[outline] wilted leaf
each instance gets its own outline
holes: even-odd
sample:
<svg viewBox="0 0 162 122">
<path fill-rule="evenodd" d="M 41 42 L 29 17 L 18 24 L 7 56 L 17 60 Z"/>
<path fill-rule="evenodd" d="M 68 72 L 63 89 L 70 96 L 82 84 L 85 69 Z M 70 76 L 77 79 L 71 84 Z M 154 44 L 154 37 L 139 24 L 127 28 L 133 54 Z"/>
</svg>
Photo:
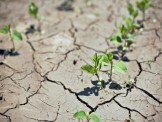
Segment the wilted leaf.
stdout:
<svg viewBox="0 0 162 122">
<path fill-rule="evenodd" d="M 74 113 L 73 117 L 78 119 L 82 119 L 87 118 L 87 116 L 85 112 L 83 111 L 79 111 L 75 113 Z"/>
<path fill-rule="evenodd" d="M 96 74 L 96 70 L 95 67 L 92 66 L 88 64 L 87 64 L 81 67 L 82 72 L 83 71 L 88 72 L 88 73 L 93 75 Z"/>
<path fill-rule="evenodd" d="M 14 30 L 11 36 L 14 41 L 21 41 L 23 39 L 21 33 L 15 30 L 15 32 Z"/>
<path fill-rule="evenodd" d="M 0 29 L 0 33 L 7 34 L 10 30 L 10 26 L 9 25 L 5 25 L 1 28 Z"/>
<path fill-rule="evenodd" d="M 37 5 L 33 2 L 31 2 L 29 6 L 28 11 L 29 15 L 32 16 L 37 17 L 38 11 L 39 10 Z"/>
<path fill-rule="evenodd" d="M 95 114 L 91 114 L 90 116 L 89 114 L 89 118 L 94 122 L 100 122 L 100 118 L 96 115 Z"/>
<path fill-rule="evenodd" d="M 127 72 L 127 68 L 126 65 L 122 62 L 120 61 L 116 63 L 113 68 L 114 71 L 118 72 L 123 74 Z"/>
</svg>

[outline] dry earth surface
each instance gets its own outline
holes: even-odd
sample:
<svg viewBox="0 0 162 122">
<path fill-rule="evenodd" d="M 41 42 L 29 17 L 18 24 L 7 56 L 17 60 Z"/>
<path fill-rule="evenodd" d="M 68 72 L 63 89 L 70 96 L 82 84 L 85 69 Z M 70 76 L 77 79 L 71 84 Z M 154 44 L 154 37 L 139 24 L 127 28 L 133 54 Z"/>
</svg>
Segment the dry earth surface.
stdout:
<svg viewBox="0 0 162 122">
<path fill-rule="evenodd" d="M 125 62 L 128 67 L 128 73 L 123 76 L 116 74 L 114 76 L 116 83 L 107 84 L 105 90 L 99 90 L 99 87 L 95 86 L 95 82 L 96 78 L 82 72 L 79 68 L 86 62 L 90 63 L 90 58 L 95 52 L 100 53 L 108 52 L 116 50 L 115 46 L 108 42 L 109 37 L 115 32 L 115 23 L 121 23 L 122 17 L 127 16 L 127 1 L 117 0 L 92 0 L 92 4 L 86 0 L 76 0 L 69 6 L 63 7 L 65 0 L 32 0 L 38 4 L 40 10 L 39 15 L 42 15 L 41 25 L 42 33 L 36 32 L 28 34 L 28 39 L 25 35 L 26 30 L 31 24 L 37 25 L 36 21 L 28 15 L 27 11 L 30 0 L 0 0 L 0 26 L 6 24 L 10 24 L 19 31 L 23 33 L 24 40 L 20 43 L 16 43 L 16 47 L 17 53 L 9 53 L 4 60 L 4 51 L 11 48 L 10 39 L 4 35 L 0 35 L 0 91 L 0 122 L 77 122 L 73 117 L 74 113 L 79 110 L 83 110 L 89 113 L 95 112 L 101 118 L 101 122 L 162 122 L 162 36 L 162 0 L 152 0 L 151 6 L 146 15 L 146 20 L 144 24 L 145 29 L 138 37 L 132 45 L 133 51 L 126 54 L 129 61 Z M 129 74 L 136 82 L 136 86 L 130 91 L 124 88 L 123 81 L 128 79 Z M 109 78 L 104 74 L 103 78 L 105 81 Z"/>
</svg>

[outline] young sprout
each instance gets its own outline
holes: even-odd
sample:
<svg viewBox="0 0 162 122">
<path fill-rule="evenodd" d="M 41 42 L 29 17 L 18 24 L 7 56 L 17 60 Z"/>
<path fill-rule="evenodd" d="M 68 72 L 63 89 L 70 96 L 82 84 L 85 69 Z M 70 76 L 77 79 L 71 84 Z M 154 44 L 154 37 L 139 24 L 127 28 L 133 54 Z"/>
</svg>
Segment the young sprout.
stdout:
<svg viewBox="0 0 162 122">
<path fill-rule="evenodd" d="M 32 1 L 29 5 L 28 10 L 28 14 L 32 17 L 33 17 L 37 20 L 38 24 L 37 30 L 40 32 L 41 31 L 41 27 L 40 18 L 38 15 L 39 9 L 37 5 L 33 2 Z"/>
<path fill-rule="evenodd" d="M 100 122 L 100 118 L 95 114 L 91 113 L 93 114 L 87 115 L 85 111 L 79 111 L 73 114 L 73 118 L 75 118 L 79 120 L 79 121 L 82 120 L 86 119 L 86 122 L 89 122 L 91 120 L 94 122 Z"/>
<path fill-rule="evenodd" d="M 123 25 L 118 27 L 118 33 L 117 33 L 113 35 L 112 36 L 110 40 L 112 42 L 115 44 L 120 44 L 121 42 L 122 46 L 122 53 L 121 51 L 122 54 L 126 51 L 128 46 L 130 46 L 128 44 L 129 38 L 128 40 L 128 36 L 130 29 L 126 27 L 128 26 L 125 26 L 123 23 Z"/>
<path fill-rule="evenodd" d="M 131 17 L 134 24 L 136 18 L 138 15 L 138 10 L 135 10 L 135 9 L 131 3 L 128 3 L 128 5 L 127 9 L 129 13 L 129 14 Z"/>
<path fill-rule="evenodd" d="M 149 0 L 142 0 L 140 1 L 136 1 L 136 5 L 138 9 L 142 12 L 143 16 L 143 22 L 145 19 L 145 11 L 149 8 L 151 1 Z"/>
<path fill-rule="evenodd" d="M 81 67 L 82 71 L 88 72 L 89 74 L 96 75 L 98 79 L 98 81 L 102 82 L 101 81 L 98 73 L 100 71 L 102 67 L 106 66 L 110 66 L 110 71 L 108 71 L 108 74 L 109 80 L 107 81 L 111 82 L 112 80 L 113 71 L 114 72 L 122 73 L 123 74 L 127 72 L 127 68 L 125 64 L 124 63 L 120 61 L 114 64 L 113 59 L 113 54 L 111 53 L 109 53 L 101 55 L 97 55 L 97 53 L 95 53 L 92 59 L 93 65 L 89 65 L 89 64 L 84 65 Z"/>
<path fill-rule="evenodd" d="M 115 44 L 122 44 L 121 54 L 123 55 L 125 52 L 126 51 L 129 49 L 130 45 L 136 36 L 135 29 L 137 25 L 135 24 L 133 19 L 131 18 L 125 18 L 123 19 L 124 23 L 125 24 L 121 24 L 123 25 L 117 27 L 118 31 L 116 34 L 112 35 L 111 39 L 109 40 Z"/>
<path fill-rule="evenodd" d="M 0 28 L 0 33 L 4 34 L 8 34 L 10 38 L 10 40 L 13 46 L 11 50 L 12 51 L 16 50 L 15 49 L 15 46 L 14 41 L 22 41 L 23 38 L 22 37 L 21 33 L 16 30 L 12 30 L 10 26 L 11 25 L 4 25 L 4 26 Z"/>
<path fill-rule="evenodd" d="M 95 53 L 92 57 L 92 64 L 94 65 L 87 64 L 82 66 L 81 69 L 81 70 L 86 72 L 92 75 L 95 75 L 100 83 L 102 82 L 101 78 L 99 76 L 99 72 L 102 66 L 102 55 L 97 55 L 97 53 Z"/>
<path fill-rule="evenodd" d="M 127 68 L 125 64 L 121 61 L 120 61 L 116 63 L 113 62 L 113 54 L 112 53 L 108 53 L 103 55 L 104 59 L 103 57 L 103 62 L 104 66 L 108 66 L 110 63 L 110 71 L 108 71 L 109 81 L 110 83 L 112 80 L 112 78 L 113 72 L 117 72 L 123 74 L 125 74 L 127 72 Z"/>
</svg>

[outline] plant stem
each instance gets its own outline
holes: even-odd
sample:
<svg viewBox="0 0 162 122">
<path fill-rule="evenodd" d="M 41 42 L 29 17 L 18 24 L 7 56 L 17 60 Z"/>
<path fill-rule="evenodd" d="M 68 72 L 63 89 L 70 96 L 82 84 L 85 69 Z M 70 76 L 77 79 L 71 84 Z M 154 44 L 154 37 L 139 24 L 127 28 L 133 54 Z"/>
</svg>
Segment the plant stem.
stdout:
<svg viewBox="0 0 162 122">
<path fill-rule="evenodd" d="M 96 75 L 96 76 L 99 82 L 101 82 L 101 89 L 103 89 L 103 86 L 102 81 L 101 81 L 99 76 L 97 72 Z"/>
<path fill-rule="evenodd" d="M 112 80 L 112 75 L 113 65 L 113 61 L 111 61 L 110 65 L 111 63 L 111 68 L 109 76 L 110 78 L 109 77 L 109 82 L 113 81 Z"/>
<path fill-rule="evenodd" d="M 96 76 L 98 80 L 99 82 L 100 80 L 98 73 L 96 73 Z"/>
<path fill-rule="evenodd" d="M 11 52 L 13 50 L 14 51 L 15 50 L 15 46 L 14 42 L 12 38 L 11 30 L 9 28 L 9 32 L 10 40 L 12 44 L 13 48 L 12 47 Z"/>
<path fill-rule="evenodd" d="M 145 10 L 142 11 L 143 17 L 142 23 L 143 22 L 145 21 Z"/>
<path fill-rule="evenodd" d="M 37 28 L 38 32 L 41 32 L 41 23 L 39 18 L 37 18 L 38 23 L 38 27 Z"/>
</svg>

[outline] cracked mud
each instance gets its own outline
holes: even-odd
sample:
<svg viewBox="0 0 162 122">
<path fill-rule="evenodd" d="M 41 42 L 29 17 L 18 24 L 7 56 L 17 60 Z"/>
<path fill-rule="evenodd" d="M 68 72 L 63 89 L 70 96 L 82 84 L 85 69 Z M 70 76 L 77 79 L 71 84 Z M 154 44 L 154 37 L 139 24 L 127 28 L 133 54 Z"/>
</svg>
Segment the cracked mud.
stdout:
<svg viewBox="0 0 162 122">
<path fill-rule="evenodd" d="M 129 61 L 125 62 L 128 67 L 128 73 L 123 76 L 115 74 L 113 78 L 116 83 L 112 84 L 107 84 L 105 90 L 100 90 L 94 85 L 96 78 L 83 73 L 79 68 L 86 62 L 90 63 L 90 56 L 96 52 L 101 53 L 115 51 L 115 47 L 107 42 L 109 38 L 115 31 L 115 22 L 121 23 L 122 17 L 128 15 L 126 8 L 127 2 L 116 0 L 94 0 L 91 5 L 87 4 L 87 0 L 77 0 L 68 8 L 61 8 L 65 0 L 34 0 L 39 6 L 40 10 L 40 14 L 43 18 L 42 23 L 42 33 L 34 32 L 25 36 L 26 29 L 31 25 L 36 24 L 35 20 L 30 18 L 27 14 L 27 10 L 29 1 L 23 0 L 6 0 L 0 2 L 0 26 L 4 24 L 10 24 L 24 34 L 24 40 L 16 45 L 17 53 L 13 54 L 8 54 L 5 59 L 1 53 L 0 54 L 0 104 L 0 122 L 73 122 L 77 121 L 72 118 L 73 114 L 78 110 L 83 110 L 89 113 L 95 112 L 101 119 L 102 122 L 162 122 L 162 33 L 162 0 L 152 1 L 151 7 L 146 14 L 147 19 L 144 24 L 144 32 L 137 37 L 136 41 L 132 45 L 133 51 L 125 54 Z M 10 40 L 5 35 L 0 35 L 0 53 L 11 48 Z M 128 79 L 128 76 L 135 80 L 135 85 L 133 89 L 129 90 L 124 88 L 123 82 Z M 105 82 L 108 78 L 105 74 L 101 74 Z M 81 8 L 78 13 L 77 8 Z"/>
</svg>

